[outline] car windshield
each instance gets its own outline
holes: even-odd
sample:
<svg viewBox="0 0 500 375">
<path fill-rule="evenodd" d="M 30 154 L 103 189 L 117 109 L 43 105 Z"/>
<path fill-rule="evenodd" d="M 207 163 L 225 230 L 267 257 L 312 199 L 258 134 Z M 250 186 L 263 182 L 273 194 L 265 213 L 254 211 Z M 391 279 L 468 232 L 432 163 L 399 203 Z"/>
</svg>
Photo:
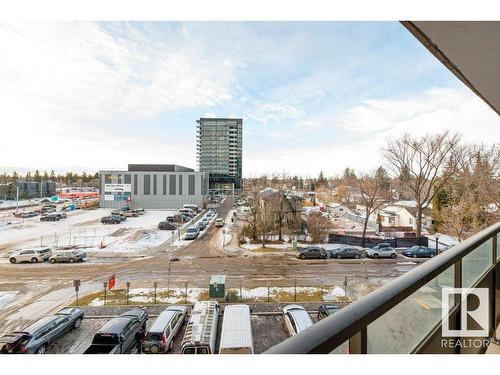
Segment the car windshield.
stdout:
<svg viewBox="0 0 500 375">
<path fill-rule="evenodd" d="M 48 253 L 50 250 L 51 249 L 41 249 L 39 252 L 42 254 Z"/>
<path fill-rule="evenodd" d="M 187 231 L 189 233 L 194 233 L 198 230 L 195 228 L 188 228 Z"/>
<path fill-rule="evenodd" d="M 96 334 L 93 340 L 94 345 L 95 344 L 110 345 L 115 345 L 119 344 L 119 342 L 118 335 L 114 334 L 103 334 L 105 333 L 98 334 L 100 333 Z"/>
</svg>

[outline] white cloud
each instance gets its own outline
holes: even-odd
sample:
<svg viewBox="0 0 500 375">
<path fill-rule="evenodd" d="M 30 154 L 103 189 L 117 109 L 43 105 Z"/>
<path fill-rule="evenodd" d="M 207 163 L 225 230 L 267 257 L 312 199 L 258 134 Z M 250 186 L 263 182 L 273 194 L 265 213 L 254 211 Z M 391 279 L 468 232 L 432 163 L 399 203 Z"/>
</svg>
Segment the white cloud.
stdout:
<svg viewBox="0 0 500 375">
<path fill-rule="evenodd" d="M 112 146 L 113 140 L 124 145 L 128 144 L 127 138 L 116 125 L 154 119 L 163 113 L 185 108 L 211 107 L 231 99 L 230 89 L 234 78 L 234 66 L 227 58 L 222 64 L 218 61 L 198 55 L 196 50 L 182 47 L 182 43 L 176 40 L 174 31 L 168 35 L 169 41 L 149 40 L 145 34 L 125 25 L 116 35 L 94 23 L 57 23 L 28 23 L 0 24 L 0 101 L 2 108 L 0 112 L 1 133 L 0 152 L 0 166 L 22 166 L 26 167 L 88 165 L 88 169 L 98 166 L 102 160 L 109 160 L 115 151 L 117 158 L 133 159 L 131 148 Z M 34 157 L 35 151 L 48 147 L 65 148 L 70 147 L 63 159 L 55 160 L 53 155 Z M 154 147 L 142 147 L 144 154 L 152 155 Z"/>
<path fill-rule="evenodd" d="M 287 104 L 274 102 L 267 103 L 259 103 L 257 104 L 246 112 L 246 117 L 257 121 L 264 124 L 281 122 L 285 120 L 296 119 L 304 115 L 303 111 Z"/>
<path fill-rule="evenodd" d="M 316 176 L 321 170 L 329 175 L 339 174 L 347 166 L 363 172 L 372 170 L 384 162 L 381 152 L 388 140 L 408 133 L 417 136 L 449 130 L 461 134 L 464 142 L 472 142 L 490 144 L 498 141 L 500 118 L 481 100 L 465 89 L 432 89 L 413 96 L 401 99 L 375 99 L 366 101 L 359 105 L 345 110 L 337 119 L 331 118 L 329 123 L 316 124 L 317 133 L 313 128 L 304 127 L 303 131 L 309 131 L 310 137 L 304 138 L 304 132 L 288 132 L 281 145 L 272 149 L 246 153 L 245 171 L 250 175 L 279 172 L 284 169 L 293 174 Z M 333 131 L 328 132 L 328 124 Z M 277 137 L 280 131 L 274 130 Z M 340 130 L 342 139 L 337 135 Z"/>
</svg>

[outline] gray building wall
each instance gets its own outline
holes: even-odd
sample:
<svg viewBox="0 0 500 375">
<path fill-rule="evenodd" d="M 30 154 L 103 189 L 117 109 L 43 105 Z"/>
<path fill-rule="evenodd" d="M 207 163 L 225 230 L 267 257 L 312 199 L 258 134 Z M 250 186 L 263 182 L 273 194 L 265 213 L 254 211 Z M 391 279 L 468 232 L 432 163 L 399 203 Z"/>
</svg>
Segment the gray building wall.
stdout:
<svg viewBox="0 0 500 375">
<path fill-rule="evenodd" d="M 208 174 L 203 172 L 164 172 L 144 171 L 140 172 L 134 171 L 108 171 L 99 171 L 100 179 L 100 207 L 109 208 L 119 208 L 126 205 L 126 201 L 120 200 L 105 200 L 106 193 L 104 188 L 105 184 L 131 184 L 131 195 L 130 208 L 158 209 L 176 209 L 180 208 L 185 204 L 195 204 L 203 208 L 208 191 Z"/>
</svg>

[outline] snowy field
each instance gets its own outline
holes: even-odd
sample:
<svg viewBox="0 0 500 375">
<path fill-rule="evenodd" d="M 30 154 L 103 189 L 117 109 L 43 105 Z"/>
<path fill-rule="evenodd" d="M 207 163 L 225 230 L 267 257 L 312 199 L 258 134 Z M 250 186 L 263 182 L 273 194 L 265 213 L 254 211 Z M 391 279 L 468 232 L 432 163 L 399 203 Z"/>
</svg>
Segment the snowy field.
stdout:
<svg viewBox="0 0 500 375">
<path fill-rule="evenodd" d="M 160 245 L 169 239 L 171 235 L 171 231 L 160 231 L 156 228 L 158 224 L 174 211 L 160 210 L 148 210 L 138 217 L 129 217 L 123 223 L 103 225 L 99 220 L 104 216 L 109 215 L 112 210 L 100 208 L 91 210 L 78 210 L 67 213 L 68 217 L 56 222 L 41 222 L 39 217 L 29 218 L 15 224 L 0 226 L 0 250 L 6 252 L 29 246 L 81 246 L 86 248 L 90 251 L 111 251 L 120 252 L 139 251 L 146 248 Z M 102 244 L 106 247 L 101 249 Z"/>
</svg>

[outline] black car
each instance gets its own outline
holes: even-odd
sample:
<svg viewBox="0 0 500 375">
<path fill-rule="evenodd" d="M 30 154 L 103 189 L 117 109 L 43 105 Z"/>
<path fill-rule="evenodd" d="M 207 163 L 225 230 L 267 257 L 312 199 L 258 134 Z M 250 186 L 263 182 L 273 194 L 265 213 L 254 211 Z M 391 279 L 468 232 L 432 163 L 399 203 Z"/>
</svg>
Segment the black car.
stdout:
<svg viewBox="0 0 500 375">
<path fill-rule="evenodd" d="M 362 253 L 359 249 L 352 247 L 339 247 L 339 248 L 331 250 L 330 255 L 333 258 L 341 259 L 344 258 L 351 258 L 358 259 L 362 257 Z"/>
<path fill-rule="evenodd" d="M 302 259 L 326 259 L 327 257 L 326 251 L 322 248 L 318 246 L 309 246 L 302 249 L 299 249 L 296 254 L 296 257 Z"/>
<path fill-rule="evenodd" d="M 319 307 L 317 315 L 317 319 L 320 320 L 326 318 L 326 317 L 335 313 L 341 309 L 342 308 L 338 305 L 334 304 L 324 304 Z"/>
<path fill-rule="evenodd" d="M 121 223 L 121 221 L 119 217 L 115 216 L 106 216 L 101 218 L 101 223 L 104 224 L 117 224 Z"/>
<path fill-rule="evenodd" d="M 136 308 L 126 312 L 118 317 L 110 319 L 95 335 L 91 345 L 87 348 L 83 354 L 121 354 L 129 352 L 136 344 L 136 334 L 141 331 L 145 332 L 147 327 L 148 315 L 147 310 L 140 308 Z"/>
<path fill-rule="evenodd" d="M 176 230 L 177 228 L 175 225 L 167 221 L 163 221 L 158 224 L 158 229 L 161 230 Z"/>
<path fill-rule="evenodd" d="M 58 221 L 62 218 L 61 217 L 58 213 L 53 212 L 51 213 L 42 214 L 40 218 L 40 221 Z"/>
</svg>

